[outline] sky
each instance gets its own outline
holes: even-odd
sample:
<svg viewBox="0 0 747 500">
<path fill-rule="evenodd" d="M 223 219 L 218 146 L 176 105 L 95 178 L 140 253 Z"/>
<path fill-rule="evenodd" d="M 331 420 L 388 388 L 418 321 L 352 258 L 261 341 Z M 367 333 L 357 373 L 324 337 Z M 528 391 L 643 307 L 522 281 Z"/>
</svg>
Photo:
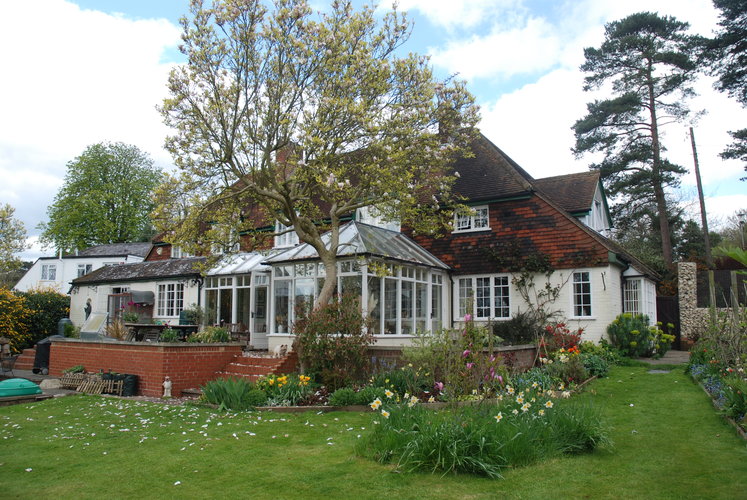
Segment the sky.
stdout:
<svg viewBox="0 0 747 500">
<path fill-rule="evenodd" d="M 161 169 L 173 169 L 173 161 L 162 146 L 168 131 L 155 107 L 167 96 L 166 82 L 169 71 L 185 60 L 178 50 L 180 35 L 179 18 L 187 13 L 189 0 L 0 0 L 0 66 L 5 70 L 0 87 L 0 203 L 10 203 L 28 231 L 31 248 L 18 256 L 31 261 L 54 250 L 39 247 L 37 225 L 46 220 L 46 212 L 63 182 L 67 165 L 89 145 L 104 141 L 132 143 L 150 155 Z M 583 62 L 583 48 L 602 44 L 605 24 L 639 11 L 654 11 L 690 23 L 692 32 L 710 36 L 717 26 L 718 13 L 707 0 L 400 0 L 399 9 L 407 11 L 415 26 L 405 50 L 429 55 L 438 78 L 459 74 L 481 107 L 481 131 L 535 178 L 587 171 L 590 158 L 574 158 L 572 124 L 586 113 L 586 103 L 605 96 L 582 91 L 583 74 L 578 69 Z M 738 181 L 745 173 L 741 162 L 721 160 L 718 155 L 729 141 L 727 131 L 747 127 L 747 111 L 735 101 L 713 90 L 711 78 L 703 77 L 694 85 L 700 96 L 690 102 L 692 109 L 707 111 L 697 122 L 667 125 L 663 133 L 670 160 L 689 169 L 676 196 L 699 221 L 689 126 L 694 128 L 710 226 L 715 229 L 737 211 L 747 209 L 747 182 Z M 325 10 L 328 1 L 312 0 L 312 7 Z M 378 8 L 383 12 L 391 4 L 385 3 Z"/>
</svg>

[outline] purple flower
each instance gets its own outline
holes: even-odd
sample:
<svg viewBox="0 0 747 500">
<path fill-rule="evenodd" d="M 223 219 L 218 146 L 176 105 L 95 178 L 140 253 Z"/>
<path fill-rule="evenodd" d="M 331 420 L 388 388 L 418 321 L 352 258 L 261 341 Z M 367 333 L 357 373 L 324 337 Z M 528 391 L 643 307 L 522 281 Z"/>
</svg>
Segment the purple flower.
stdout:
<svg viewBox="0 0 747 500">
<path fill-rule="evenodd" d="M 474 363 L 470 362 L 469 361 L 466 365 L 467 369 L 472 369 L 474 365 Z"/>
<path fill-rule="evenodd" d="M 434 388 L 440 392 L 443 390 L 444 386 L 443 382 L 437 382 L 434 384 Z"/>
<path fill-rule="evenodd" d="M 503 379 L 501 375 L 497 375 L 496 377 L 501 384 L 503 384 Z"/>
<path fill-rule="evenodd" d="M 463 357 L 465 358 L 470 355 L 471 351 L 468 349 L 463 352 Z"/>
</svg>

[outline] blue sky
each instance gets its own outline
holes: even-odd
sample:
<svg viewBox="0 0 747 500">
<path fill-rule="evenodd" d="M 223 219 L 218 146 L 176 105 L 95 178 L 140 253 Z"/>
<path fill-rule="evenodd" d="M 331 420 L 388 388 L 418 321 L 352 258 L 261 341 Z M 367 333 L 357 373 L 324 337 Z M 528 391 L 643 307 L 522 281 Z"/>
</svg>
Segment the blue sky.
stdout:
<svg viewBox="0 0 747 500">
<path fill-rule="evenodd" d="M 66 164 L 91 144 L 102 141 L 124 141 L 147 151 L 161 168 L 171 168 L 173 162 L 161 147 L 168 132 L 155 109 L 166 95 L 165 84 L 169 69 L 183 61 L 177 49 L 180 32 L 177 20 L 188 11 L 188 0 L 38 0 L 0 3 L 0 63 L 7 73 L 0 81 L 0 93 L 5 99 L 0 127 L 0 202 L 12 204 L 34 242 L 47 208 L 62 183 Z M 407 10 L 415 26 L 406 50 L 430 55 L 436 74 L 442 77 L 456 73 L 466 80 L 482 109 L 481 131 L 536 178 L 586 170 L 589 160 L 573 158 L 570 149 L 574 142 L 570 126 L 585 113 L 585 104 L 598 96 L 582 92 L 582 77 L 577 67 L 583 62 L 583 48 L 601 44 L 604 24 L 642 10 L 656 11 L 691 23 L 692 32 L 709 35 L 716 26 L 717 14 L 708 0 L 399 0 L 400 10 Z M 716 226 L 738 210 L 747 208 L 747 183 L 737 180 L 745 174 L 740 163 L 722 161 L 717 156 L 728 141 L 727 131 L 747 126 L 747 111 L 732 100 L 712 90 L 711 81 L 704 78 L 695 86 L 700 95 L 691 107 L 709 111 L 695 126 L 698 149 L 711 225 Z M 691 169 L 692 160 L 686 123 L 667 126 L 664 139 L 671 160 Z M 694 175 L 687 174 L 677 195 L 697 218 Z M 21 256 L 32 259 L 48 253 L 35 246 Z M 312 7 L 324 8 L 328 1 L 312 0 Z"/>
</svg>

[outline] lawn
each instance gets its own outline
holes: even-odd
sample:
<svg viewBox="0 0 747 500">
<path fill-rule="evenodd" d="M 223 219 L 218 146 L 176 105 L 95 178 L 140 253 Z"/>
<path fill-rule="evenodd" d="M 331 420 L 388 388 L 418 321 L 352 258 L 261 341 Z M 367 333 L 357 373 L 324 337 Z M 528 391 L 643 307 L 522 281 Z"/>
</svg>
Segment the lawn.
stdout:
<svg viewBox="0 0 747 500">
<path fill-rule="evenodd" d="M 648 374 L 648 367 L 614 367 L 608 378 L 593 382 L 581 397 L 602 408 L 615 447 L 580 456 L 563 458 L 506 473 L 502 481 L 464 475 L 441 477 L 423 473 L 405 474 L 355 456 L 353 449 L 356 439 L 370 430 L 372 415 L 352 413 L 306 414 L 295 415 L 264 413 L 220 414 L 202 408 L 169 406 L 90 396 L 69 397 L 37 403 L 0 408 L 0 482 L 3 498 L 214 498 L 431 498 L 744 498 L 747 491 L 747 445 L 714 411 L 705 394 L 678 368 L 667 374 Z"/>
</svg>

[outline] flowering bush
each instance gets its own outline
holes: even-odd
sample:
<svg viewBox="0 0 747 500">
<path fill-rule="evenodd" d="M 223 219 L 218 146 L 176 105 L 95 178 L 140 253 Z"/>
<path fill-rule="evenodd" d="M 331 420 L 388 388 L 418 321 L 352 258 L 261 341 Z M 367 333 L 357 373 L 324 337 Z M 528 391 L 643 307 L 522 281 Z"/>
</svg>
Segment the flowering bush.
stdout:
<svg viewBox="0 0 747 500">
<path fill-rule="evenodd" d="M 649 326 L 649 319 L 647 315 L 625 313 L 618 316 L 607 328 L 607 332 L 611 341 L 624 355 L 632 357 L 660 357 L 668 351 L 675 337 L 663 331 L 661 322 L 654 326 Z M 675 326 L 668 323 L 667 327 L 670 331 Z"/>
<path fill-rule="evenodd" d="M 345 294 L 335 298 L 328 304 L 310 311 L 306 308 L 299 308 L 293 329 L 296 336 L 293 346 L 305 371 L 319 376 L 321 382 L 333 389 L 345 386 L 362 380 L 366 377 L 369 360 L 367 355 L 368 347 L 373 344 L 374 339 L 366 324 L 366 320 L 360 312 L 359 300 L 356 296 Z"/>
<path fill-rule="evenodd" d="M 394 394 L 370 402 L 371 409 L 376 412 L 373 432 L 357 443 L 356 451 L 360 455 L 385 463 L 395 462 L 398 468 L 405 471 L 424 470 L 443 473 L 464 472 L 499 478 L 505 468 L 527 465 L 551 457 L 590 450 L 609 443 L 598 413 L 587 407 L 571 404 L 562 404 L 554 399 L 553 394 L 534 383 L 535 387 L 521 389 L 508 385 L 498 394 L 496 403 L 455 407 L 435 412 L 422 407 L 417 399 L 407 394 L 400 396 Z"/>
<path fill-rule="evenodd" d="M 265 377 L 261 377 L 256 383 L 256 387 L 266 393 L 268 397 L 267 404 L 273 406 L 295 406 L 304 399 L 312 392 L 312 388 L 310 384 L 311 377 L 301 374 L 290 374 L 281 376 L 271 375 Z"/>
<path fill-rule="evenodd" d="M 545 328 L 544 334 L 540 340 L 540 350 L 550 353 L 562 349 L 566 349 L 577 348 L 580 342 L 584 330 L 580 328 L 576 331 L 571 331 L 564 322 L 548 324 Z"/>
</svg>

